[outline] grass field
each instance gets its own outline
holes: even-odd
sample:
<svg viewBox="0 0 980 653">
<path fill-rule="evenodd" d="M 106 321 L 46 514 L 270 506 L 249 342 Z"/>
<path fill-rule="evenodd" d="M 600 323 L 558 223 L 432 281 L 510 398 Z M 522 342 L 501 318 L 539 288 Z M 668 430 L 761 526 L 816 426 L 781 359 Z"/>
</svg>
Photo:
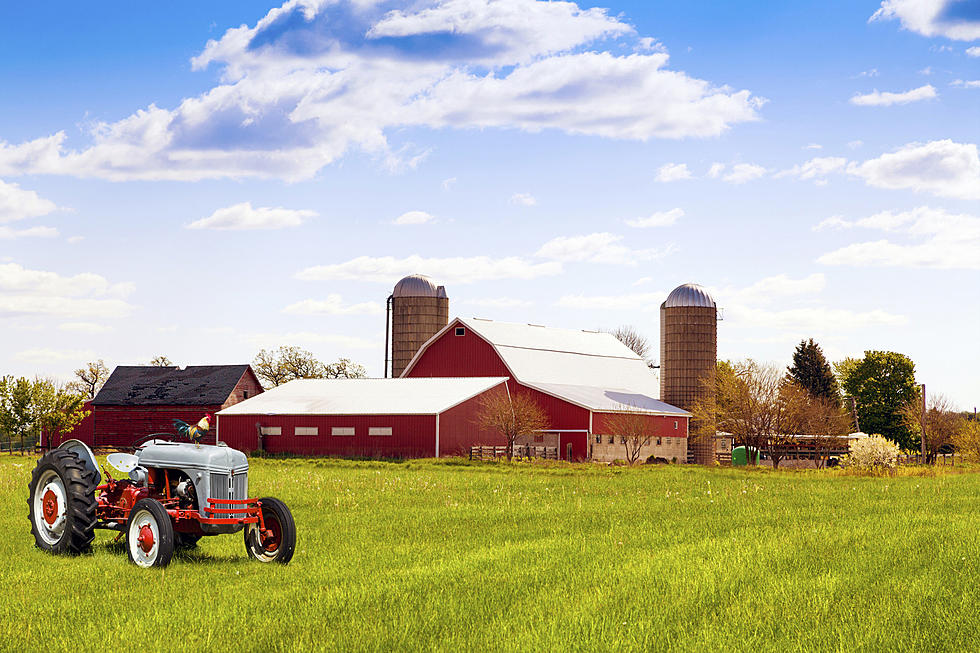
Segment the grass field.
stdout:
<svg viewBox="0 0 980 653">
<path fill-rule="evenodd" d="M 34 549 L 27 518 L 27 483 L 34 458 L 4 455 L 0 459 L 0 649 L 96 651 L 135 646 L 143 650 L 675 650 L 976 650 L 980 641 L 978 549 L 980 473 L 878 478 L 843 476 L 838 472 L 770 472 L 676 466 L 627 469 L 586 466 L 469 465 L 427 461 L 400 463 L 252 459 L 250 494 L 283 498 L 295 514 L 299 540 L 292 564 L 281 568 L 247 561 L 241 535 L 208 538 L 163 570 L 138 570 L 106 531 L 98 531 L 93 553 L 79 558 L 57 558 Z"/>
</svg>

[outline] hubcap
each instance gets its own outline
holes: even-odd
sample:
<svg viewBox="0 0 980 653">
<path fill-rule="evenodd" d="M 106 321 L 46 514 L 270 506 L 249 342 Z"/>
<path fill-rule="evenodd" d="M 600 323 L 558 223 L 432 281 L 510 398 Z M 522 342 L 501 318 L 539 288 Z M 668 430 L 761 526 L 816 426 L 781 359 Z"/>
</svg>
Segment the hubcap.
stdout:
<svg viewBox="0 0 980 653">
<path fill-rule="evenodd" d="M 60 542 L 65 532 L 67 507 L 66 493 L 63 482 L 57 472 L 51 468 L 42 473 L 37 483 L 32 506 L 33 520 L 37 533 L 46 544 L 53 546 Z"/>
<path fill-rule="evenodd" d="M 159 526 L 154 517 L 147 510 L 140 510 L 139 512 L 130 516 L 130 523 L 128 529 L 128 543 L 132 560 L 138 565 L 144 567 L 151 567 L 155 563 L 159 553 L 159 541 L 160 537 Z"/>
<path fill-rule="evenodd" d="M 154 543 L 153 530 L 147 525 L 143 525 L 140 529 L 139 535 L 137 539 L 139 546 L 144 553 L 148 553 L 152 550 Z"/>
<path fill-rule="evenodd" d="M 58 503 L 56 494 L 50 489 L 48 489 L 43 496 L 42 503 L 44 519 L 48 526 L 49 527 L 54 524 L 58 516 Z"/>
</svg>

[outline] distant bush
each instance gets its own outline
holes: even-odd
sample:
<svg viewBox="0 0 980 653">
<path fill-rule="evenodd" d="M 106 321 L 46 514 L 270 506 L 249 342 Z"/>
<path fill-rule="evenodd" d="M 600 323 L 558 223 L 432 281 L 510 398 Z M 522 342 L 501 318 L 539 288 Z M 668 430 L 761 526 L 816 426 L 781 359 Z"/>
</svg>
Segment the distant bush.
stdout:
<svg viewBox="0 0 980 653">
<path fill-rule="evenodd" d="M 897 459 L 900 453 L 898 445 L 880 435 L 873 435 L 856 441 L 851 444 L 850 453 L 842 461 L 842 465 L 846 467 L 865 469 L 894 469 L 897 465 Z"/>
</svg>

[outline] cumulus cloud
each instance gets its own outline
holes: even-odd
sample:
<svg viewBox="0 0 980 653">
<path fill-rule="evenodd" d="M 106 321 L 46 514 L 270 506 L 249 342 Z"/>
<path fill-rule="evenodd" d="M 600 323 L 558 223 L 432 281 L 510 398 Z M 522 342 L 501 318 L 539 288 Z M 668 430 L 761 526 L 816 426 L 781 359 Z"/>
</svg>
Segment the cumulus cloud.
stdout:
<svg viewBox="0 0 980 653">
<path fill-rule="evenodd" d="M 670 226 L 676 223 L 685 213 L 683 209 L 679 208 L 675 208 L 667 211 L 656 212 L 648 216 L 634 219 L 626 219 L 626 224 L 632 227 L 640 228 Z"/>
<path fill-rule="evenodd" d="M 479 281 L 509 279 L 531 279 L 560 274 L 563 268 L 559 262 L 536 263 L 520 257 L 493 258 L 486 256 L 438 258 L 427 258 L 414 255 L 402 258 L 361 256 L 342 263 L 309 267 L 296 274 L 298 279 L 316 281 L 351 280 L 393 283 L 407 275 L 422 273 L 443 283 L 470 283 Z"/>
<path fill-rule="evenodd" d="M 952 86 L 962 88 L 980 88 L 980 80 L 966 80 L 956 79 L 949 84 Z"/>
<path fill-rule="evenodd" d="M 749 286 L 730 293 L 729 297 L 734 301 L 749 304 L 764 304 L 789 297 L 810 296 L 819 294 L 826 287 L 826 280 L 823 273 L 815 273 L 800 279 L 794 279 L 785 274 L 778 275 L 765 278 Z"/>
<path fill-rule="evenodd" d="M 942 36 L 954 40 L 970 41 L 980 39 L 980 12 L 977 8 L 976 0 L 884 0 L 877 11 L 869 18 L 869 22 L 896 19 L 900 21 L 903 28 L 928 37 Z"/>
<path fill-rule="evenodd" d="M 517 193 L 511 196 L 510 203 L 525 206 L 533 206 L 537 205 L 537 201 L 535 197 L 529 193 Z"/>
<path fill-rule="evenodd" d="M 840 220 L 837 224 L 840 228 L 869 229 L 885 232 L 889 238 L 857 242 L 825 254 L 817 260 L 822 264 L 867 267 L 896 267 L 980 270 L 980 217 L 966 214 L 952 214 L 942 209 L 920 207 L 910 211 L 896 212 L 886 211 L 851 222 Z"/>
<path fill-rule="evenodd" d="M 0 179 L 0 224 L 9 223 L 25 219 L 46 215 L 59 209 L 55 203 L 41 197 L 34 191 L 22 189 L 18 184 L 5 182 Z"/>
<path fill-rule="evenodd" d="M 968 56 L 973 57 L 980 57 L 980 46 L 972 46 L 974 47 L 967 48 L 965 52 Z"/>
<path fill-rule="evenodd" d="M 422 211 L 409 211 L 397 217 L 392 223 L 396 225 L 415 225 L 427 223 L 434 220 L 434 216 Z"/>
<path fill-rule="evenodd" d="M 847 164 L 847 159 L 842 157 L 817 157 L 809 160 L 802 164 L 796 165 L 789 169 L 778 172 L 775 177 L 779 178 L 786 177 L 794 177 L 803 180 L 813 180 L 819 184 L 824 184 L 830 174 L 842 172 Z"/>
<path fill-rule="evenodd" d="M 903 92 L 881 92 L 877 90 L 867 94 L 857 94 L 850 98 L 850 103 L 859 106 L 889 106 L 899 104 L 905 104 L 930 99 L 937 97 L 936 89 L 931 85 L 926 85 Z"/>
<path fill-rule="evenodd" d="M 283 313 L 301 315 L 345 315 L 378 314 L 383 313 L 383 308 L 379 302 L 366 302 L 354 304 L 345 304 L 340 294 L 330 294 L 323 300 L 317 300 L 309 299 L 291 304 L 283 309 Z"/>
<path fill-rule="evenodd" d="M 579 236 L 557 237 L 547 242 L 536 252 L 535 256 L 564 262 L 589 262 L 611 264 L 634 265 L 639 262 L 661 258 L 671 253 L 674 249 L 673 244 L 661 249 L 632 249 L 622 243 L 625 237 L 605 232 Z"/>
<path fill-rule="evenodd" d="M 923 144 L 911 143 L 895 151 L 861 163 L 852 163 L 847 166 L 847 173 L 862 178 L 870 186 L 891 189 L 909 189 L 919 192 L 928 192 L 944 197 L 963 199 L 980 199 L 980 158 L 976 144 L 957 143 L 947 139 Z"/>
<path fill-rule="evenodd" d="M 732 165 L 731 171 L 722 176 L 723 181 L 733 184 L 740 184 L 757 179 L 765 175 L 767 171 L 763 166 L 745 163 Z"/>
<path fill-rule="evenodd" d="M 0 225 L 0 240 L 8 240 L 26 237 L 34 237 L 49 238 L 56 237 L 60 234 L 57 229 L 50 227 L 40 226 L 22 229 L 15 229 L 4 225 Z"/>
<path fill-rule="evenodd" d="M 271 230 L 298 226 L 310 218 L 316 216 L 316 212 L 309 210 L 296 210 L 279 207 L 259 207 L 253 208 L 250 202 L 244 202 L 217 210 L 208 217 L 198 220 L 186 226 L 191 229 L 234 230 Z"/>
<path fill-rule="evenodd" d="M 739 123 L 756 120 L 764 99 L 668 68 L 669 54 L 652 48 L 629 24 L 601 9 L 580 9 L 576 3 L 527 0 L 436 0 L 389 2 L 292 0 L 269 12 L 254 25 L 229 29 L 192 60 L 193 68 L 220 67 L 222 83 L 167 110 L 152 104 L 118 121 L 97 123 L 83 147 L 71 146 L 64 131 L 19 144 L 0 143 L 0 174 L 64 174 L 113 180 L 265 177 L 304 180 L 351 151 L 365 152 L 393 166 L 403 159 L 417 162 L 423 154 L 390 145 L 389 136 L 401 127 L 518 129 L 530 132 L 555 129 L 566 133 L 635 140 L 716 137 Z"/>
<path fill-rule="evenodd" d="M 670 182 L 682 180 L 691 179 L 692 175 L 686 164 L 669 163 L 660 167 L 657 172 L 655 179 L 659 182 Z"/>
<path fill-rule="evenodd" d="M 106 318 L 123 317 L 131 313 L 132 307 L 123 299 L 133 291 L 133 284 L 123 283 L 113 284 L 98 274 L 84 273 L 68 277 L 52 272 L 25 268 L 15 263 L 0 264 L 0 317 L 25 316 L 55 316 L 67 318 Z"/>
</svg>

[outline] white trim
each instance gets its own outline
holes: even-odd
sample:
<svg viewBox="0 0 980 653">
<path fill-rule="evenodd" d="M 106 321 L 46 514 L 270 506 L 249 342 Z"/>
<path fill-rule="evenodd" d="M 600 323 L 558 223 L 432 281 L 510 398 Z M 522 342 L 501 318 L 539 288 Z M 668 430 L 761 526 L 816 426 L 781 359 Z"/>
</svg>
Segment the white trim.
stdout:
<svg viewBox="0 0 980 653">
<path fill-rule="evenodd" d="M 435 420 L 435 457 L 438 458 L 440 457 L 440 415 L 436 413 Z"/>
</svg>

